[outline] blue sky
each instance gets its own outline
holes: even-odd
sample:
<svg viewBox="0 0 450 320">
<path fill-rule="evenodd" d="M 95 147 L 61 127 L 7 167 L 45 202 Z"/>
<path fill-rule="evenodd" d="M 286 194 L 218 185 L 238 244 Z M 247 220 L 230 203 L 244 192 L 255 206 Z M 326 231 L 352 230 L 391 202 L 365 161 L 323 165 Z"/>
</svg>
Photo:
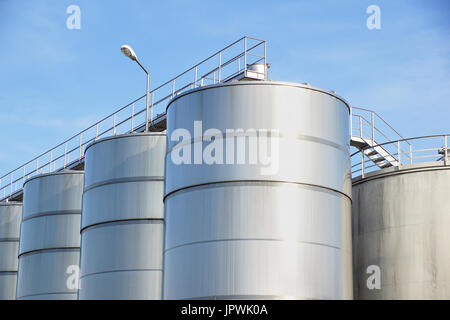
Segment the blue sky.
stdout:
<svg viewBox="0 0 450 320">
<path fill-rule="evenodd" d="M 151 74 L 151 87 L 157 86 L 238 38 L 248 35 L 267 40 L 271 79 L 284 81 L 303 82 L 337 92 L 353 105 L 374 109 L 406 137 L 450 132 L 450 0 L 398 0 L 238 1 L 154 1 L 48 0 L 0 0 L 0 129 L 0 175 L 4 174 L 145 93 L 145 75 L 119 51 L 124 43 L 131 45 Z M 381 8 L 381 30 L 369 30 L 366 26 L 366 8 L 373 3 Z M 67 8 L 72 3 L 81 8 L 81 30 L 66 29 Z"/>
</svg>

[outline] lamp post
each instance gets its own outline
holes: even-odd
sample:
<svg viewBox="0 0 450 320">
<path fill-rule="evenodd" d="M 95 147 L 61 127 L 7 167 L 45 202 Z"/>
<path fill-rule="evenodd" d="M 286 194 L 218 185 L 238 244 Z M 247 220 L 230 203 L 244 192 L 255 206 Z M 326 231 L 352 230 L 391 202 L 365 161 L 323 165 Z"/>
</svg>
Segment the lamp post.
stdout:
<svg viewBox="0 0 450 320">
<path fill-rule="evenodd" d="M 142 65 L 138 60 L 136 55 L 134 51 L 130 46 L 126 45 L 121 45 L 121 50 L 124 55 L 128 57 L 132 60 L 136 61 L 138 65 L 142 68 L 147 75 L 147 79 L 146 100 L 146 112 L 145 131 L 148 132 L 149 130 L 149 126 L 148 122 L 149 118 L 149 74 L 148 72 Z"/>
</svg>

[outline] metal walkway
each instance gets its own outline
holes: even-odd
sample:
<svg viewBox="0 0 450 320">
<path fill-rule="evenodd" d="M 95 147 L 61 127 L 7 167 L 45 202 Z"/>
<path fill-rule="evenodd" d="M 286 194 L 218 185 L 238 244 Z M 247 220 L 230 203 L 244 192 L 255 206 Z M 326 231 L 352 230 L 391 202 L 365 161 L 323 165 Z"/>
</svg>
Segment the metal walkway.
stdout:
<svg viewBox="0 0 450 320">
<path fill-rule="evenodd" d="M 15 169 L 0 177 L 0 201 L 21 201 L 23 197 L 23 183 L 29 178 L 37 174 L 61 171 L 67 169 L 82 170 L 84 166 L 84 151 L 86 146 L 97 139 L 113 135 L 144 131 L 145 127 L 146 96 L 144 95 L 135 100 L 70 138 Z M 230 81 L 234 79 L 241 80 L 266 80 L 266 73 L 262 74 L 250 66 L 257 64 L 266 65 L 266 40 L 245 36 L 222 49 L 182 73 L 150 91 L 150 108 L 149 131 L 163 131 L 166 127 L 166 107 L 171 98 L 187 90 L 198 87 Z"/>
</svg>

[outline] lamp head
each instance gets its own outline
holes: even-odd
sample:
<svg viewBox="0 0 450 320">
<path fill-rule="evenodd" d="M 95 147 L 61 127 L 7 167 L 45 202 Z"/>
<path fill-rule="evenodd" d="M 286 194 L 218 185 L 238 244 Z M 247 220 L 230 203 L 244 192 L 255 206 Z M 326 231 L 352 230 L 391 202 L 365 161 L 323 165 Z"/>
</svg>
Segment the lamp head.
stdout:
<svg viewBox="0 0 450 320">
<path fill-rule="evenodd" d="M 137 57 L 135 53 L 131 47 L 127 45 L 122 45 L 121 48 L 121 50 L 123 54 L 131 59 L 136 61 L 137 59 Z"/>
</svg>

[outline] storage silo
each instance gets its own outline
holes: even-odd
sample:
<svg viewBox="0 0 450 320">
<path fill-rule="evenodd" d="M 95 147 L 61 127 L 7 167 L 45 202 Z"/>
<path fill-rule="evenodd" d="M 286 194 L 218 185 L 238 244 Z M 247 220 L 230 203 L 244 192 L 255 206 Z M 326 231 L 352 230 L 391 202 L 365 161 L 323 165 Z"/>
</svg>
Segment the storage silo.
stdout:
<svg viewBox="0 0 450 320">
<path fill-rule="evenodd" d="M 165 235 L 163 297 L 168 299 L 352 299 L 351 194 L 349 147 L 349 106 L 343 99 L 331 92 L 303 84 L 268 81 L 236 82 L 193 89 L 176 97 L 167 106 L 167 125 L 168 145 L 166 159 L 165 200 Z"/>
<path fill-rule="evenodd" d="M 363 300 L 368 299 L 450 299 L 450 208 L 447 204 L 450 194 L 450 167 L 438 162 L 427 162 L 384 169 L 366 174 L 364 178 L 355 178 L 353 182 L 353 214 L 355 289 L 355 298 Z"/>
<path fill-rule="evenodd" d="M 79 299 L 161 299 L 162 258 L 164 223 L 163 195 L 164 189 L 164 158 L 166 147 L 166 133 L 143 133 L 114 136 L 98 140 L 87 147 L 85 154 L 85 182 L 83 200 L 81 239 L 80 282 Z"/>
<path fill-rule="evenodd" d="M 14 300 L 16 293 L 17 270 L 18 264 L 18 254 L 20 230 L 20 226 L 22 215 L 22 202 L 0 202 L 0 300 Z"/>
<path fill-rule="evenodd" d="M 77 275 L 79 263 L 80 245 L 80 227 L 83 180 L 84 176 L 83 171 L 75 171 L 67 170 L 61 172 L 37 175 L 27 180 L 24 185 L 24 199 L 23 212 L 20 235 L 19 260 L 17 287 L 17 299 L 62 300 L 73 300 L 77 298 Z"/>
</svg>

